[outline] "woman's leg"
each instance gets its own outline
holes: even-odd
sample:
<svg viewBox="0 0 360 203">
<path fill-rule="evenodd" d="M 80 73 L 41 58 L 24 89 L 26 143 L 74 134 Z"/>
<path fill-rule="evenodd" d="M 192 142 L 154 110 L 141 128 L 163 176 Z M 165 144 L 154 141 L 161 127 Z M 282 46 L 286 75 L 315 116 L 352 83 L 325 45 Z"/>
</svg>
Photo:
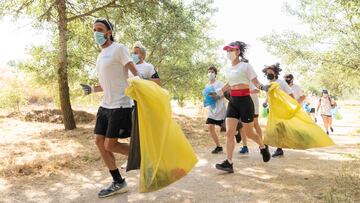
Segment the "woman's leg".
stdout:
<svg viewBox="0 0 360 203">
<path fill-rule="evenodd" d="M 244 155 L 249 153 L 249 151 L 247 145 L 247 138 L 245 132 L 243 128 L 240 129 L 241 135 L 241 139 L 243 142 L 243 148 L 242 146 L 240 150 L 239 153 Z"/>
<path fill-rule="evenodd" d="M 226 153 L 227 151 L 227 159 L 230 161 L 232 161 L 232 157 L 234 149 L 235 144 L 234 135 L 236 132 L 236 128 L 239 121 L 238 119 L 232 118 L 226 118 L 226 129 L 227 143 L 226 147 L 227 145 Z"/>
<path fill-rule="evenodd" d="M 244 129 L 242 127 L 240 130 L 241 139 L 243 144 L 243 146 L 247 146 L 247 140 Z"/>
<path fill-rule="evenodd" d="M 254 127 L 256 131 L 256 133 L 261 137 L 259 138 L 263 139 L 262 135 L 262 131 L 260 125 L 259 124 L 258 117 L 255 117 L 254 120 Z"/>
<path fill-rule="evenodd" d="M 324 126 L 327 133 L 328 133 L 329 129 L 329 118 L 328 120 L 329 117 L 325 115 L 322 116 L 324 122 Z"/>
<path fill-rule="evenodd" d="M 247 137 L 253 140 L 259 145 L 262 156 L 264 162 L 268 162 L 270 159 L 270 153 L 268 147 L 264 145 L 262 138 L 257 134 L 253 131 L 254 127 L 253 122 L 249 123 L 243 123 L 245 133 Z"/>
<path fill-rule="evenodd" d="M 332 132 L 333 132 L 333 128 L 332 124 L 333 120 L 332 117 L 328 117 L 329 121 L 329 127 Z"/>
<path fill-rule="evenodd" d="M 227 155 L 227 159 L 221 163 L 220 164 L 216 164 L 215 167 L 219 170 L 225 171 L 229 173 L 233 173 L 233 168 L 232 157 L 234 149 L 235 143 L 235 139 L 234 141 L 235 136 L 234 135 L 236 131 L 237 124 L 239 123 L 239 120 L 235 118 L 228 117 L 227 119 L 226 117 L 226 126 L 227 146 L 227 150 L 226 148 Z"/>
<path fill-rule="evenodd" d="M 266 148 L 265 147 L 265 145 L 264 145 L 262 140 L 259 135 L 255 133 L 253 129 L 254 129 L 254 122 L 249 122 L 251 123 L 243 123 L 243 128 L 246 136 L 251 139 L 255 141 L 260 147 L 262 149 Z"/>
</svg>

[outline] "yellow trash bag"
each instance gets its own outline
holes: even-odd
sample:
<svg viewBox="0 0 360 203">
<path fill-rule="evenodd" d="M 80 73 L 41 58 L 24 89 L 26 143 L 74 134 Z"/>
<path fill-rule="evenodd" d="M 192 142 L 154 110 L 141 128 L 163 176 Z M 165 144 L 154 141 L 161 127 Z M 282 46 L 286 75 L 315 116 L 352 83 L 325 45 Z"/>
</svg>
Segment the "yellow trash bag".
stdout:
<svg viewBox="0 0 360 203">
<path fill-rule="evenodd" d="M 268 92 L 269 102 L 269 113 L 266 130 L 266 135 L 264 138 L 264 143 L 274 147 L 298 149 L 306 149 L 320 147 L 324 147 L 334 145 L 334 143 L 331 139 L 302 109 L 296 100 L 281 90 L 279 88 L 279 83 L 273 82 Z"/>
<path fill-rule="evenodd" d="M 169 95 L 167 91 L 151 81 L 136 79 L 128 79 L 129 87 L 125 90 L 125 94 L 137 101 L 138 109 L 139 128 L 141 155 L 140 178 L 140 192 L 151 192 L 162 188 L 178 180 L 184 176 L 194 167 L 198 160 L 190 144 L 183 133 L 179 125 L 172 119 L 172 115 Z"/>
</svg>

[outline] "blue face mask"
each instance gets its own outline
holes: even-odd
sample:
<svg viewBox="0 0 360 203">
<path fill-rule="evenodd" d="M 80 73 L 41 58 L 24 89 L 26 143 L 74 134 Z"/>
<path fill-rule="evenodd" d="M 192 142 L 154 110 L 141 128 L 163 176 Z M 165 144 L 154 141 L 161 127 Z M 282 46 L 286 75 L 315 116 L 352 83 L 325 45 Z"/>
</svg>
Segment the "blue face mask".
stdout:
<svg viewBox="0 0 360 203">
<path fill-rule="evenodd" d="M 105 38 L 105 34 L 101 32 L 95 31 L 94 34 L 95 41 L 98 45 L 102 46 L 100 45 L 106 44 L 104 43 L 108 40 Z"/>
<path fill-rule="evenodd" d="M 132 57 L 133 62 L 136 64 L 140 61 L 138 54 L 133 54 Z"/>
</svg>

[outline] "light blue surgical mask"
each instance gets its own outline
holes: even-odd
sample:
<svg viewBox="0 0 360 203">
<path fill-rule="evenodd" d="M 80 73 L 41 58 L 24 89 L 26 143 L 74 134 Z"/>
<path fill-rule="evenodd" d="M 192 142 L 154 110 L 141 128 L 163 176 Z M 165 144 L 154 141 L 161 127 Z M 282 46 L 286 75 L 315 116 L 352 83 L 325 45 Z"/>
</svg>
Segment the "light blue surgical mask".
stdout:
<svg viewBox="0 0 360 203">
<path fill-rule="evenodd" d="M 133 54 L 132 57 L 133 62 L 136 64 L 140 61 L 138 54 Z"/>
<path fill-rule="evenodd" d="M 102 46 L 100 45 L 106 44 L 104 43 L 108 40 L 105 38 L 105 34 L 101 32 L 95 31 L 94 34 L 95 41 L 98 45 Z"/>
</svg>

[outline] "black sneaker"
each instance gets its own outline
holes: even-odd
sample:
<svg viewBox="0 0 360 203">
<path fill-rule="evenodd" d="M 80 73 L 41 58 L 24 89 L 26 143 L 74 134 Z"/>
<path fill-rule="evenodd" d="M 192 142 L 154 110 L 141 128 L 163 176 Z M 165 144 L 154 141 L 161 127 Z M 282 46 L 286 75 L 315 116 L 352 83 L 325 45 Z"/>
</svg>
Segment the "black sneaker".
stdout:
<svg viewBox="0 0 360 203">
<path fill-rule="evenodd" d="M 326 131 L 326 134 L 329 135 L 329 131 Z"/>
<path fill-rule="evenodd" d="M 218 146 L 213 150 L 210 152 L 213 154 L 217 154 L 223 151 L 223 148 L 222 147 L 218 147 Z"/>
<path fill-rule="evenodd" d="M 268 146 L 266 144 L 264 149 L 260 149 L 260 153 L 262 154 L 263 160 L 264 162 L 268 162 L 269 161 L 271 157 Z"/>
<path fill-rule="evenodd" d="M 234 172 L 233 169 L 233 164 L 230 164 L 228 160 L 223 161 L 221 164 L 216 164 L 216 169 L 228 172 L 228 173 L 232 173 Z"/>
<path fill-rule="evenodd" d="M 122 183 L 114 182 L 107 188 L 103 189 L 98 193 L 98 197 L 101 198 L 107 197 L 110 196 L 117 194 L 120 194 L 128 192 L 127 184 L 125 180 Z"/>
<path fill-rule="evenodd" d="M 239 129 L 235 135 L 236 141 L 238 143 L 242 142 L 241 141 L 241 136 L 240 131 Z"/>
<path fill-rule="evenodd" d="M 273 155 L 271 156 L 274 157 L 283 156 L 284 154 L 282 149 L 281 148 L 277 148 Z"/>
<path fill-rule="evenodd" d="M 331 132 L 334 132 L 333 128 L 331 126 L 330 128 Z"/>
<path fill-rule="evenodd" d="M 315 118 L 315 123 L 317 123 L 317 118 Z"/>
</svg>

